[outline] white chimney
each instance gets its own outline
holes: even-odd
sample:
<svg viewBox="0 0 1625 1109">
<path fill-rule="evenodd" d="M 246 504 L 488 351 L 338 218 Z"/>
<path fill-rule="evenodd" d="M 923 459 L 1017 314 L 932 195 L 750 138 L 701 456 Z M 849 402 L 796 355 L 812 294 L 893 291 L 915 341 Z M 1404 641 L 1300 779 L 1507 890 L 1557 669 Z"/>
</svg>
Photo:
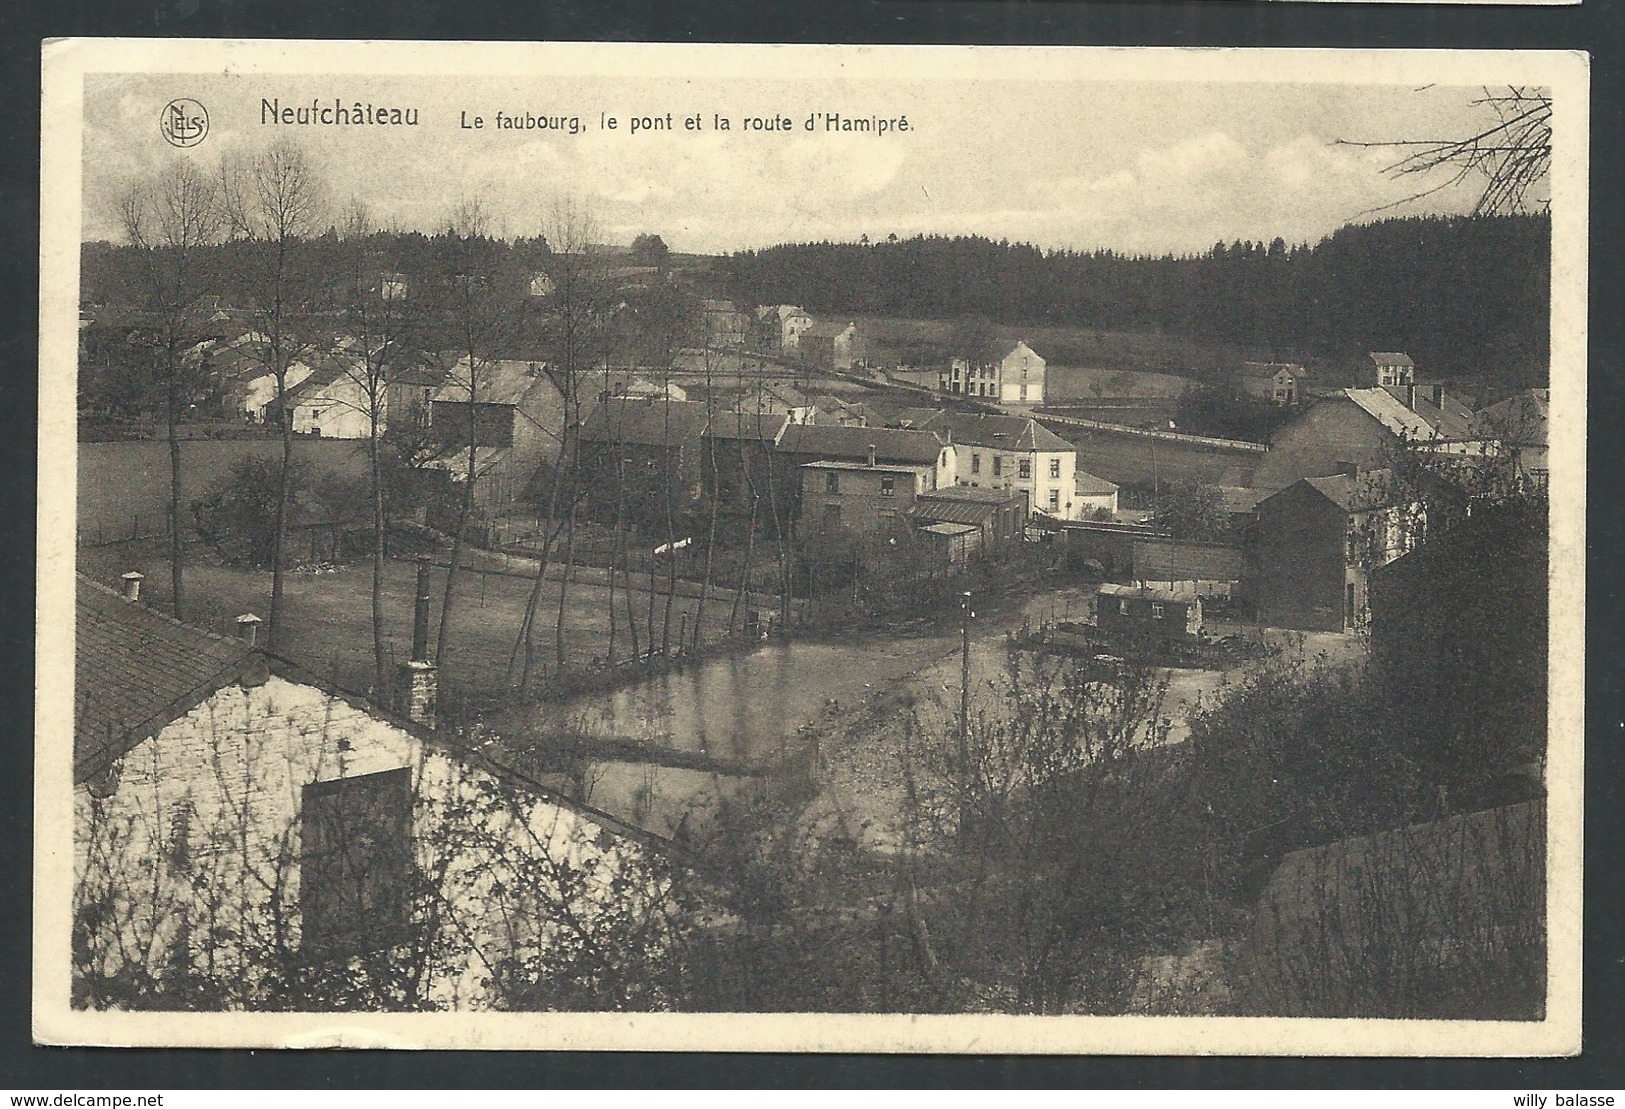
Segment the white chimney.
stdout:
<svg viewBox="0 0 1625 1109">
<path fill-rule="evenodd" d="M 144 575 L 137 571 L 131 571 L 122 575 L 123 587 L 122 596 L 127 600 L 133 602 L 139 601 L 141 584 L 144 579 Z"/>
<path fill-rule="evenodd" d="M 867 465 L 872 468 L 876 465 L 876 446 L 870 443 L 867 448 Z"/>
</svg>

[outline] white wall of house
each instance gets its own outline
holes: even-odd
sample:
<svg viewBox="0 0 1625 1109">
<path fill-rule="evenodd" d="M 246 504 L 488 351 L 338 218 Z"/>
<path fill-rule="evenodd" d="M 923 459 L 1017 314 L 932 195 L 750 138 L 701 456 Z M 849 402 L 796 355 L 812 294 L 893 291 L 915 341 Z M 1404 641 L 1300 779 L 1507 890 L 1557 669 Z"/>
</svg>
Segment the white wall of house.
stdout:
<svg viewBox="0 0 1625 1109">
<path fill-rule="evenodd" d="M 1039 405 L 1044 404 L 1046 362 L 1023 342 L 1019 341 L 999 363 L 999 400 L 1006 404 Z"/>
<path fill-rule="evenodd" d="M 294 410 L 294 430 L 299 433 L 320 435 L 327 438 L 364 439 L 371 435 L 370 407 L 366 389 L 360 381 L 346 375 L 319 389 L 309 391 L 299 397 Z M 381 412 L 380 431 L 387 427 L 387 412 Z M 381 400 L 387 402 L 387 393 Z"/>
<path fill-rule="evenodd" d="M 277 397 L 277 384 L 274 374 L 267 372 L 249 379 L 245 389 L 245 415 L 255 422 L 264 423 L 267 409 Z M 291 389 L 305 381 L 312 374 L 312 369 L 299 361 L 289 364 L 285 375 L 287 388 Z"/>
<path fill-rule="evenodd" d="M 80 904 L 105 891 L 103 934 L 96 951 L 103 974 L 137 963 L 162 976 L 181 950 L 249 995 L 266 985 L 271 953 L 297 954 L 300 949 L 301 812 L 306 785 L 407 768 L 412 778 L 412 851 L 420 875 L 437 875 L 441 912 L 424 931 L 437 954 L 428 999 L 445 1006 L 480 1008 L 498 1002 L 491 965 L 505 955 L 534 956 L 550 942 L 547 897 L 556 897 L 587 922 L 606 910 L 608 883 L 640 858 L 641 845 L 621 837 L 605 840 L 602 827 L 573 809 L 511 788 L 385 720 L 323 690 L 274 676 L 256 686 L 227 686 L 124 756 L 111 794 L 97 799 L 84 785 L 77 790 L 76 872 Z M 597 874 L 574 893 L 539 889 L 538 877 L 573 869 Z"/>
<path fill-rule="evenodd" d="M 987 488 L 1026 491 L 1029 499 L 1029 511 L 1042 512 L 1066 519 L 1079 519 L 1093 511 L 1085 510 L 1076 495 L 1076 454 L 1072 451 L 1035 451 L 1025 452 L 961 443 L 956 445 L 960 456 L 958 484 Z"/>
</svg>

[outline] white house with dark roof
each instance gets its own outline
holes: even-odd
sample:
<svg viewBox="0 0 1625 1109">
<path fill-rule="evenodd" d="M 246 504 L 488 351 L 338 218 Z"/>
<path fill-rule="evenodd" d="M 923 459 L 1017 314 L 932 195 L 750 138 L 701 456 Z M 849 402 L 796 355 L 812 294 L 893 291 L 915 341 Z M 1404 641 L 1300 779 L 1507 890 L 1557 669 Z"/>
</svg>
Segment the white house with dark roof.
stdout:
<svg viewBox="0 0 1625 1109">
<path fill-rule="evenodd" d="M 1006 343 L 997 349 L 1003 352 L 985 360 L 967 357 L 954 358 L 940 374 L 939 389 L 946 393 L 990 400 L 1003 404 L 1036 406 L 1044 404 L 1046 361 L 1020 339 L 1012 345 Z"/>
<path fill-rule="evenodd" d="M 221 636 L 175 621 L 138 601 L 139 575 L 123 594 L 78 577 L 73 740 L 75 800 L 74 988 L 77 1003 L 93 1008 L 132 1003 L 231 1009 L 296 1004 L 337 1008 L 510 1008 L 525 996 L 510 969 L 526 962 L 545 971 L 561 929 L 593 928 L 612 914 L 652 910 L 659 896 L 651 867 L 662 841 L 557 795 L 434 727 L 434 666 L 427 662 L 403 663 L 399 716 L 329 686 L 254 644 L 252 616 L 238 621 L 244 637 Z M 424 658 L 428 610 L 425 578 L 414 652 Z M 598 874 L 598 880 L 569 884 L 568 874 Z"/>
<path fill-rule="evenodd" d="M 948 436 L 958 449 L 957 483 L 970 486 L 1022 491 L 1028 494 L 1030 510 L 1061 519 L 1078 519 L 1093 512 L 1095 504 L 1082 502 L 1077 495 L 1076 448 L 1033 418 L 1024 416 L 975 414 L 943 411 L 927 416 L 919 410 L 907 410 L 901 415 L 915 426 Z"/>
</svg>

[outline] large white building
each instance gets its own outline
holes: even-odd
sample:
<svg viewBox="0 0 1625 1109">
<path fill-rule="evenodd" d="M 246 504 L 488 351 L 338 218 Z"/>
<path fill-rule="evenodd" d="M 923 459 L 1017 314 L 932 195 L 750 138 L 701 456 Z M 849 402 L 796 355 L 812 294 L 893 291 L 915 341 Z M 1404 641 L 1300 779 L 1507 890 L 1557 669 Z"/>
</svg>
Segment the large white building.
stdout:
<svg viewBox="0 0 1625 1109">
<path fill-rule="evenodd" d="M 1024 341 L 1018 340 L 997 357 L 987 361 L 978 361 L 966 358 L 954 358 L 939 377 L 939 390 L 952 394 L 991 400 L 1001 404 L 1028 405 L 1036 406 L 1044 404 L 1046 361 L 1032 350 Z"/>
<path fill-rule="evenodd" d="M 913 409 L 900 413 L 900 420 L 905 426 L 932 431 L 950 438 L 957 453 L 956 476 L 957 485 L 1026 492 L 1030 511 L 1065 519 L 1077 519 L 1093 513 L 1099 502 L 1079 497 L 1076 476 L 1076 447 L 1029 417 L 975 414 Z"/>
</svg>

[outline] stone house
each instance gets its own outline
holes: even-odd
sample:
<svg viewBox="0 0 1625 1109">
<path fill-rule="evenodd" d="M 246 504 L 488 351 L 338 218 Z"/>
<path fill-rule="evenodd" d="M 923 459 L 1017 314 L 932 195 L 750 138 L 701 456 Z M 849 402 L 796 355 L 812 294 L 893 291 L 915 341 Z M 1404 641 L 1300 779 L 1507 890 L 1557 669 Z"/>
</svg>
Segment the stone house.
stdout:
<svg viewBox="0 0 1625 1109">
<path fill-rule="evenodd" d="M 1269 448 L 1257 465 L 1249 485 L 1273 493 L 1303 478 L 1336 474 L 1342 464 L 1352 463 L 1368 469 L 1390 467 L 1399 451 L 1422 449 L 1443 454 L 1472 455 L 1482 453 L 1482 439 L 1467 408 L 1444 391 L 1443 386 L 1404 383 L 1393 386 L 1345 389 L 1312 402 L 1272 434 Z"/>
<path fill-rule="evenodd" d="M 1373 365 L 1371 383 L 1377 387 L 1404 386 L 1415 382 L 1415 365 L 1413 360 L 1404 352 L 1369 352 L 1368 357 Z"/>
<path fill-rule="evenodd" d="M 75 868 L 73 970 L 76 1004 L 98 1006 L 167 1000 L 176 1007 L 508 1008 L 524 998 L 524 965 L 546 966 L 564 928 L 608 928 L 612 913 L 643 914 L 658 900 L 654 881 L 642 884 L 660 841 L 562 797 L 434 727 L 435 671 L 431 662 L 403 663 L 399 715 L 326 684 L 254 644 L 254 617 L 238 618 L 242 636 L 220 636 L 172 619 L 139 603 L 139 575 L 130 575 L 123 595 L 81 576 L 77 583 L 74 735 Z M 426 657 L 428 590 L 421 575 L 414 656 Z"/>
<path fill-rule="evenodd" d="M 1046 361 L 1020 339 L 1012 345 L 1002 348 L 1003 352 L 985 361 L 963 357 L 954 358 L 940 374 L 938 385 L 940 391 L 956 395 L 993 400 L 1000 404 L 1041 405 L 1045 402 L 1045 381 Z"/>
<path fill-rule="evenodd" d="M 1277 406 L 1286 407 L 1299 404 L 1303 397 L 1303 382 L 1307 373 L 1302 365 L 1289 363 L 1268 363 L 1246 362 L 1238 378 L 1239 391 L 1244 396 L 1267 401 Z"/>
<path fill-rule="evenodd" d="M 801 466 L 801 533 L 804 537 L 817 532 L 829 536 L 845 532 L 867 538 L 906 527 L 917 498 L 932 488 L 935 477 L 933 465 L 886 463 L 871 460 L 859 462 L 839 460 L 809 462 Z"/>
<path fill-rule="evenodd" d="M 566 418 L 564 400 L 541 363 L 512 360 L 481 361 L 473 374 L 465 356 L 449 369 L 431 397 L 430 425 L 444 449 L 432 465 L 447 472 L 454 483 L 466 480 L 469 470 L 469 446 L 474 446 L 475 502 L 489 513 L 509 510 L 524 498 L 540 467 L 569 448 L 565 438 L 574 432 Z"/>
<path fill-rule="evenodd" d="M 1365 627 L 1369 618 L 1370 572 L 1394 560 L 1419 543 L 1425 521 L 1421 507 L 1388 470 L 1364 471 L 1351 464 L 1343 474 L 1306 478 L 1258 503 L 1244 589 L 1255 602 L 1258 620 L 1265 625 L 1310 630 L 1342 632 Z"/>
<path fill-rule="evenodd" d="M 704 484 L 703 440 L 709 421 L 706 404 L 654 397 L 607 398 L 592 409 L 580 428 L 579 464 L 589 503 L 612 504 L 618 490 L 629 504 L 639 504 L 658 515 L 663 512 L 668 495 L 676 508 L 683 508 L 698 498 Z"/>
<path fill-rule="evenodd" d="M 797 349 L 805 360 L 824 369 L 847 372 L 867 360 L 867 343 L 853 321 L 842 324 L 814 322 L 802 330 Z"/>
<path fill-rule="evenodd" d="M 956 446 L 960 460 L 956 480 L 963 485 L 1025 492 L 1030 510 L 1062 519 L 1077 519 L 1092 514 L 1099 501 L 1080 499 L 1077 493 L 1076 447 L 1030 417 L 916 410 L 905 410 L 900 417 L 911 426 L 945 434 Z"/>
</svg>

